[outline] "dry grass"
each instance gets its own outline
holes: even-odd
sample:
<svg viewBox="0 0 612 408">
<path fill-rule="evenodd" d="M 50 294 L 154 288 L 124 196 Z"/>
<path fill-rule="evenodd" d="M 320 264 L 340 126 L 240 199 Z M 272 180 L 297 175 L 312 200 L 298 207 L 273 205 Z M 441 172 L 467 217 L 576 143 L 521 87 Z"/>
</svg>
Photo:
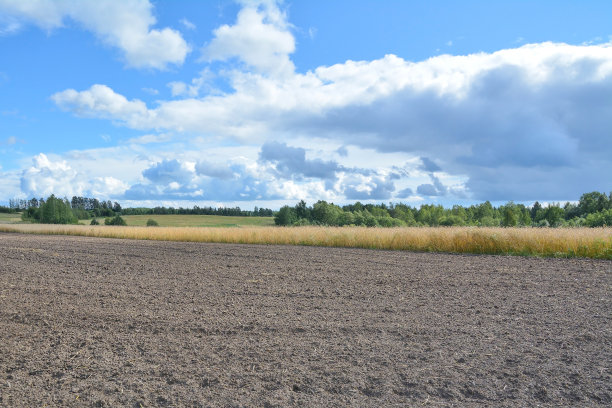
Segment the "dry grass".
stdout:
<svg viewBox="0 0 612 408">
<path fill-rule="evenodd" d="M 543 229 L 533 228 L 483 228 L 469 227 L 433 228 L 293 227 L 192 228 L 164 227 L 160 228 L 134 227 L 87 226 L 76 225 L 8 224 L 0 226 L 0 231 L 39 234 L 64 235 L 132 239 L 229 243 L 297 245 L 341 247 L 483 254 L 505 254 L 562 257 L 583 257 L 605 259 L 612 259 L 612 228 Z"/>
</svg>

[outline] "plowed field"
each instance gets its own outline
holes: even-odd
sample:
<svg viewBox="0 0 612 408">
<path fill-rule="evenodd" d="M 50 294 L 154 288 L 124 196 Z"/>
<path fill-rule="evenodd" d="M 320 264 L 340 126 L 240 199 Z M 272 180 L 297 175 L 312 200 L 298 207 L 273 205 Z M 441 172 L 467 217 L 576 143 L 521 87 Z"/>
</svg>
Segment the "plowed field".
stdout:
<svg viewBox="0 0 612 408">
<path fill-rule="evenodd" d="M 195 406 L 610 406 L 612 402 L 612 261 L 436 254 L 331 248 L 184 243 L 9 234 L 0 234 L 0 406 L 17 406 Z"/>
</svg>

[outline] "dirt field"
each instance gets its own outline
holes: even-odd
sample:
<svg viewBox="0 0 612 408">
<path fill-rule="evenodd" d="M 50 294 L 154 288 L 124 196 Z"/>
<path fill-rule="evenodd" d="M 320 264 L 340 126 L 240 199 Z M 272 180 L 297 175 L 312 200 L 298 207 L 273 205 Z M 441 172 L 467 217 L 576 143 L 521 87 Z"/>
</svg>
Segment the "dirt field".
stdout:
<svg viewBox="0 0 612 408">
<path fill-rule="evenodd" d="M 612 261 L 434 254 L 327 248 L 203 244 L 0 234 L 0 407 L 25 406 L 374 406 L 610 406 L 612 402 Z"/>
</svg>

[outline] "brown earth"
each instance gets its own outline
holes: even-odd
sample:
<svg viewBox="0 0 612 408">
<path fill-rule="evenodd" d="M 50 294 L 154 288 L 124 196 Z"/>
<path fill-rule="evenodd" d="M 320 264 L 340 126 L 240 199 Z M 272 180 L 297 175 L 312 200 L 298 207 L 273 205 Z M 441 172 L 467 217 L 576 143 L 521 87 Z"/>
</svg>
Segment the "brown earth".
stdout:
<svg viewBox="0 0 612 408">
<path fill-rule="evenodd" d="M 611 406 L 612 397 L 612 261 L 437 254 L 328 248 L 156 242 L 71 237 L 0 234 L 0 406 L 17 406 L 269 406 Z"/>
</svg>

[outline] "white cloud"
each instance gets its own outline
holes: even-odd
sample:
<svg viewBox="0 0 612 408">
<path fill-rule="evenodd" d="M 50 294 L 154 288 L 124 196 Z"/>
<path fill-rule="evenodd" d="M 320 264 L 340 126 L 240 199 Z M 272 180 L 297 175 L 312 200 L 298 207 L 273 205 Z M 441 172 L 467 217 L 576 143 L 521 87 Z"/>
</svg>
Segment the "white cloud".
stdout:
<svg viewBox="0 0 612 408">
<path fill-rule="evenodd" d="M 68 165 L 66 161 L 60 161 L 54 162 L 50 161 L 46 155 L 41 153 L 33 158 L 33 165 L 22 172 L 21 180 L 21 190 L 29 196 L 47 196 L 53 194 L 60 196 L 64 196 L 81 195 L 85 187 L 85 183 L 79 180 L 77 172 Z"/>
<path fill-rule="evenodd" d="M 83 196 L 91 196 L 107 199 L 119 197 L 128 188 L 130 183 L 135 181 L 142 169 L 146 168 L 147 162 L 137 158 L 138 150 L 127 148 L 104 148 L 69 152 L 62 156 L 52 155 L 41 153 L 31 158 L 30 163 L 25 165 L 18 179 L 21 191 L 26 197 L 46 197 L 51 194 L 62 197 Z"/>
<path fill-rule="evenodd" d="M 238 15 L 236 25 L 224 25 L 214 30 L 214 38 L 203 50 L 203 58 L 208 61 L 223 60 L 236 57 L 255 69 L 259 72 L 276 76 L 281 75 L 290 75 L 295 68 L 293 63 L 288 56 L 295 51 L 295 39 L 289 30 L 290 26 L 283 11 L 281 11 L 275 1 L 247 1 Z"/>
<path fill-rule="evenodd" d="M 0 18 L 0 36 L 11 35 L 17 33 L 21 27 L 21 25 L 16 21 L 12 19 L 4 19 Z M 8 21 L 3 21 L 3 20 L 7 20 Z"/>
<path fill-rule="evenodd" d="M 190 30 L 194 30 L 196 29 L 196 25 L 187 19 L 186 18 L 182 18 L 179 22 L 187 29 Z"/>
<path fill-rule="evenodd" d="M 164 69 L 169 64 L 182 64 L 190 49 L 179 32 L 168 28 L 158 29 L 150 28 L 156 23 L 151 4 L 148 0 L 83 0 L 79 1 L 63 0 L 0 0 L 0 14 L 12 23 L 8 26 L 12 32 L 17 31 L 19 25 L 25 22 L 32 23 L 46 30 L 62 27 L 65 18 L 70 18 L 92 32 L 107 44 L 122 50 L 128 65 L 132 67 Z"/>
<path fill-rule="evenodd" d="M 0 205 L 7 205 L 10 198 L 22 198 L 23 194 L 20 189 L 20 176 L 18 171 L 10 171 L 4 172 L 0 171 L 0 203 L 5 203 Z"/>
<path fill-rule="evenodd" d="M 120 195 L 126 191 L 128 187 L 128 184 L 120 180 L 113 177 L 96 177 L 90 185 L 89 190 L 90 194 L 94 197 L 115 197 Z"/>
<path fill-rule="evenodd" d="M 167 84 L 171 91 L 171 94 L 173 97 L 182 95 L 189 94 L 188 90 L 188 86 L 186 83 L 179 81 L 174 81 Z M 195 91 L 195 95 L 191 95 L 189 96 L 194 96 L 198 94 Z"/>
<path fill-rule="evenodd" d="M 5 144 L 9 146 L 15 145 L 15 144 L 19 142 L 19 140 L 14 136 L 10 136 L 3 142 L 5 143 L 0 143 L 1 144 Z"/>
<path fill-rule="evenodd" d="M 149 113 L 145 103 L 139 100 L 128 101 L 124 96 L 116 93 L 108 86 L 96 84 L 91 86 L 89 90 L 78 92 L 72 88 L 55 94 L 51 96 L 52 100 L 60 107 L 64 109 L 70 109 L 76 114 L 80 116 L 103 117 L 127 122 L 134 126 L 139 121 L 145 120 Z"/>
<path fill-rule="evenodd" d="M 464 179 L 472 198 L 498 200 L 527 200 L 533 198 L 561 200 L 578 196 L 585 191 L 610 186 L 605 174 L 612 173 L 612 142 L 610 138 L 612 100 L 607 97 L 612 91 L 612 46 L 608 44 L 585 46 L 544 43 L 526 45 L 519 48 L 462 56 L 443 55 L 416 63 L 391 55 L 372 61 L 349 61 L 309 72 L 280 77 L 234 71 L 231 77 L 233 93 L 161 102 L 152 109 L 139 100 L 129 100 L 101 84 L 81 92 L 70 90 L 55 94 L 54 99 L 59 105 L 80 115 L 109 118 L 132 128 L 195 132 L 206 137 L 233 138 L 242 142 L 262 144 L 269 140 L 328 139 L 336 145 L 355 146 L 386 152 L 401 152 L 434 160 L 446 174 Z M 426 178 L 419 183 L 436 185 Z M 448 189 L 450 195 L 460 189 Z"/>
<path fill-rule="evenodd" d="M 313 40 L 314 39 L 316 35 L 318 30 L 314 27 L 310 27 L 308 30 L 308 35 L 311 40 Z"/>
<path fill-rule="evenodd" d="M 168 133 L 164 133 L 162 134 L 148 134 L 133 138 L 129 139 L 126 143 L 141 144 L 162 143 L 172 141 L 172 134 Z"/>
<path fill-rule="evenodd" d="M 363 151 L 351 145 L 348 155 L 338 164 L 328 159 L 337 156 L 333 153 L 284 145 L 242 146 L 236 148 L 190 140 L 188 151 L 180 144 L 143 145 L 132 141 L 118 147 L 71 151 L 61 156 L 40 154 L 32 158 L 16 182 L 12 192 L 4 196 L 45 197 L 52 193 L 60 197 L 78 195 L 110 199 L 137 205 L 145 200 L 157 200 L 156 206 L 163 202 L 181 202 L 202 205 L 216 205 L 227 203 L 244 206 L 244 201 L 257 201 L 273 208 L 302 199 L 310 203 L 323 199 L 339 203 L 357 199 L 364 201 L 395 198 L 394 192 L 409 185 L 414 188 L 418 182 L 428 181 L 426 176 L 420 178 L 409 175 L 412 170 L 418 171 L 420 161 L 416 159 L 406 164 L 401 172 L 389 164 L 399 160 L 399 154 L 379 153 L 369 150 Z M 279 165 L 290 165 L 279 161 L 284 153 L 298 157 L 295 175 L 279 173 Z M 154 141 L 157 137 L 169 139 L 171 135 L 143 135 L 141 142 Z M 347 164 L 369 164 L 369 169 L 349 168 Z M 315 164 L 321 164 L 326 169 L 314 170 Z M 22 188 L 22 194 L 14 193 L 20 183 Z M 270 159 L 278 163 L 270 165 Z"/>
<path fill-rule="evenodd" d="M 199 77 L 193 78 L 190 84 L 179 81 L 174 81 L 167 84 L 167 85 L 171 90 L 171 95 L 174 97 L 178 96 L 197 97 L 201 91 L 205 90 L 210 92 L 214 92 L 211 83 L 215 76 L 208 68 L 206 68 L 200 72 Z"/>
<path fill-rule="evenodd" d="M 156 89 L 148 87 L 145 87 L 141 90 L 151 95 L 158 95 L 159 93 L 160 92 Z"/>
</svg>

